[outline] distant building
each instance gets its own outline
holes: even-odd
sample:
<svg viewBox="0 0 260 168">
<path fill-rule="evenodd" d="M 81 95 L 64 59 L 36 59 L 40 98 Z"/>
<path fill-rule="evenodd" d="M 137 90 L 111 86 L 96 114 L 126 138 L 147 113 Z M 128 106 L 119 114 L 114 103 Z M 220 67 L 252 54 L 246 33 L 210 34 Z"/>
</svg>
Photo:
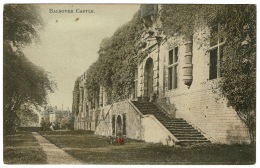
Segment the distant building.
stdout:
<svg viewBox="0 0 260 168">
<path fill-rule="evenodd" d="M 67 110 L 61 110 L 57 108 L 57 106 L 54 107 L 50 106 L 46 106 L 42 111 L 40 114 L 40 122 L 43 119 L 46 123 L 50 123 L 61 124 L 63 126 L 70 124 L 71 120 L 71 113 L 69 109 Z"/>
</svg>

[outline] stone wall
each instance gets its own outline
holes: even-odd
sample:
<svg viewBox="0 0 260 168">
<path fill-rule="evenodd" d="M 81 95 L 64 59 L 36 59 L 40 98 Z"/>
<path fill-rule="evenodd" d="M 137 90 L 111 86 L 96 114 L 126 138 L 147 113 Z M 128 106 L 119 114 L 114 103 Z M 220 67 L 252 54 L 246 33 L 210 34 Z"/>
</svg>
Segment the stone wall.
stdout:
<svg viewBox="0 0 260 168">
<path fill-rule="evenodd" d="M 125 124 L 126 128 L 126 135 L 124 135 L 125 137 L 135 139 L 141 140 L 142 138 L 142 131 L 141 118 L 140 114 L 137 113 L 129 103 L 128 101 L 120 101 L 122 102 L 113 103 L 109 109 L 108 107 L 105 113 L 105 119 L 101 120 L 100 121 L 96 128 L 95 134 L 106 136 L 117 136 L 112 134 L 112 118 L 114 115 L 116 120 L 119 115 L 122 119 L 124 113 L 126 116 L 126 120 Z"/>
<path fill-rule="evenodd" d="M 192 124 L 196 128 L 200 130 L 210 141 L 217 143 L 245 143 L 249 142 L 249 135 L 244 123 L 240 120 L 235 111 L 231 108 L 227 107 L 227 103 L 225 99 L 220 96 L 220 92 L 218 88 L 218 82 L 220 78 L 209 80 L 209 52 L 207 52 L 207 45 L 200 46 L 200 44 L 196 43 L 197 39 L 202 36 L 199 32 L 193 36 L 192 64 L 193 62 L 193 81 L 189 89 L 183 82 L 183 72 L 185 49 L 183 41 L 181 41 L 182 37 L 177 38 L 169 38 L 167 42 L 161 48 L 161 53 L 159 54 L 166 56 L 166 58 L 160 63 L 167 67 L 167 50 L 171 48 L 171 44 L 178 45 L 179 47 L 178 79 L 178 88 L 169 91 L 164 85 L 163 80 L 160 80 L 160 88 L 165 90 L 165 97 L 169 99 L 171 104 L 174 105 L 176 111 L 169 112 L 174 116 L 178 118 L 183 118 Z M 180 41 L 177 43 L 174 41 Z M 163 70 L 161 69 L 161 75 Z"/>
<path fill-rule="evenodd" d="M 239 118 L 236 113 L 232 108 L 227 107 L 225 100 L 219 99 L 218 95 L 212 92 L 212 90 L 202 90 L 186 94 L 174 95 L 168 94 L 170 98 L 171 103 L 175 105 L 176 109 L 176 118 L 183 118 L 192 124 L 196 128 L 200 130 L 208 139 L 214 142 L 221 143 L 239 143 L 248 142 L 248 135 L 247 130 L 245 126 Z"/>
<path fill-rule="evenodd" d="M 100 119 L 96 128 L 95 134 L 105 136 L 117 136 L 112 134 L 112 116 L 118 116 L 122 117 L 123 114 L 126 114 L 126 133 L 124 137 L 133 139 L 142 140 L 147 141 L 145 142 L 161 143 L 164 145 L 168 145 L 170 146 L 175 145 L 176 139 L 156 118 L 152 115 L 143 115 L 136 110 L 131 104 L 132 103 L 126 100 L 127 101 L 123 101 L 116 103 L 105 109 L 106 113 L 104 119 Z"/>
<path fill-rule="evenodd" d="M 177 139 L 156 119 L 153 115 L 147 115 L 142 118 L 143 132 L 143 140 L 147 142 L 158 143 L 162 143 L 160 144 L 171 146 L 175 145 Z"/>
</svg>

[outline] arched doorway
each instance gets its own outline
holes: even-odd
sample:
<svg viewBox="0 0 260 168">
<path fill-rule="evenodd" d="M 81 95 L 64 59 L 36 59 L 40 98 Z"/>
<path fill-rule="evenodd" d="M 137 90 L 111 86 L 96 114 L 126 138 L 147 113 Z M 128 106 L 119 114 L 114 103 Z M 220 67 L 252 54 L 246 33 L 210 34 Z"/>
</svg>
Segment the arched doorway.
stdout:
<svg viewBox="0 0 260 168">
<path fill-rule="evenodd" d="M 116 125 L 116 135 L 118 136 L 122 136 L 122 130 L 123 132 L 122 124 L 122 120 L 120 115 L 117 116 Z"/>
<path fill-rule="evenodd" d="M 112 135 L 115 135 L 115 115 L 113 115 L 112 118 Z"/>
<path fill-rule="evenodd" d="M 154 77 L 153 66 L 154 68 L 153 60 L 152 58 L 148 58 L 145 65 L 144 80 L 144 97 L 146 97 L 149 101 L 150 96 L 153 92 L 153 75 Z"/>
</svg>

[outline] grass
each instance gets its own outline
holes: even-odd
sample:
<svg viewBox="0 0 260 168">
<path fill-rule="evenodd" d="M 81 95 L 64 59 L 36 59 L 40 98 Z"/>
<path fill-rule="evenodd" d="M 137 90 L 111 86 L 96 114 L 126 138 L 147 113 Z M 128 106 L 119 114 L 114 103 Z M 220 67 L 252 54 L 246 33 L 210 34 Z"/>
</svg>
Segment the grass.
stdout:
<svg viewBox="0 0 260 168">
<path fill-rule="evenodd" d="M 158 165 L 165 164 L 201 164 L 212 165 L 216 164 L 227 165 L 243 165 L 254 164 L 256 156 L 255 155 L 256 147 L 253 145 L 227 145 L 215 144 L 204 146 L 197 146 L 181 148 L 179 147 L 169 147 L 158 144 L 147 143 L 130 139 L 126 139 L 126 144 L 121 146 L 115 145 L 109 145 L 107 137 L 97 136 L 90 132 L 84 132 L 70 131 L 64 132 L 57 131 L 53 132 L 40 132 L 44 137 L 57 146 L 64 149 L 68 153 L 85 163 L 90 164 L 154 164 Z"/>
<path fill-rule="evenodd" d="M 3 137 L 3 159 L 5 164 L 46 164 L 47 162 L 46 154 L 43 152 L 33 135 L 29 132 L 20 132 L 14 135 L 8 135 Z"/>
</svg>

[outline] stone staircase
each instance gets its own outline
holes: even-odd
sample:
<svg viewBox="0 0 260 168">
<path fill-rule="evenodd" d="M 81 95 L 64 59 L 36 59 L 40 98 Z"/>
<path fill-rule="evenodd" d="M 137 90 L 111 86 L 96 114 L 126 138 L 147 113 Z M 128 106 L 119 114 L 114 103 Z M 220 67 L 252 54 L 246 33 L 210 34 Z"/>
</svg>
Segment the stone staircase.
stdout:
<svg viewBox="0 0 260 168">
<path fill-rule="evenodd" d="M 197 130 L 188 123 L 188 122 L 181 118 L 175 118 L 171 117 L 168 113 L 159 108 L 156 104 L 148 102 L 138 101 L 132 101 L 132 102 L 140 112 L 144 115 L 154 115 L 161 124 L 166 128 L 180 141 L 177 145 L 179 145 L 183 146 L 197 144 L 206 143 L 210 143 L 210 141 L 206 138 Z"/>
</svg>

